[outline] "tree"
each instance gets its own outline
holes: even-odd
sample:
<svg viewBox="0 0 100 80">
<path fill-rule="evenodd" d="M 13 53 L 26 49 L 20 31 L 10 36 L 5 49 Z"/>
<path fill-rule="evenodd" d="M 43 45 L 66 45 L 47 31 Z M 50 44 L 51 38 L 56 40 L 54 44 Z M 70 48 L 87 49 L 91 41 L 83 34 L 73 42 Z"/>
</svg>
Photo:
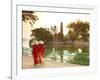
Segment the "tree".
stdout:
<svg viewBox="0 0 100 80">
<path fill-rule="evenodd" d="M 46 43 L 52 41 L 53 37 L 53 35 L 47 30 L 43 28 L 39 28 L 32 30 L 32 34 L 36 37 L 37 40 L 42 40 Z"/>
<path fill-rule="evenodd" d="M 38 21 L 38 17 L 34 14 L 36 12 L 32 11 L 27 11 L 23 10 L 22 13 L 22 21 L 26 22 L 28 20 L 32 21 L 30 23 L 30 24 L 34 24 L 37 19 Z"/>
<path fill-rule="evenodd" d="M 74 41 L 76 38 L 76 36 L 73 31 L 69 30 L 68 35 L 68 39 L 73 42 L 74 42 Z"/>
<path fill-rule="evenodd" d="M 78 20 L 76 21 L 71 23 L 66 26 L 69 28 L 69 33 L 68 31 L 69 38 L 73 39 L 74 40 L 79 40 L 79 39 L 84 41 L 88 41 L 89 39 L 89 22 L 84 22 L 80 20 Z"/>
<path fill-rule="evenodd" d="M 57 40 L 57 31 L 56 24 L 53 28 L 53 26 L 51 26 L 51 30 L 53 35 L 53 40 Z"/>
</svg>

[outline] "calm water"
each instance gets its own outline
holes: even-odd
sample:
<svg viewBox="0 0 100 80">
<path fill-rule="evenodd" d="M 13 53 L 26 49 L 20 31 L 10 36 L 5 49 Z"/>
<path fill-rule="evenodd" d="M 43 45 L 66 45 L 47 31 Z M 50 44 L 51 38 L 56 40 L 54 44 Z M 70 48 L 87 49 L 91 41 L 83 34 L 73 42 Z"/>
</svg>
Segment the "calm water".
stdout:
<svg viewBox="0 0 100 80">
<path fill-rule="evenodd" d="M 63 63 L 71 63 L 85 65 L 89 65 L 89 48 L 84 46 L 85 47 L 81 46 L 83 47 L 79 46 L 72 45 L 69 45 L 65 46 L 45 46 L 45 59 L 48 60 L 59 61 Z M 31 56 L 31 49 L 23 48 L 23 53 L 26 54 L 30 54 Z"/>
<path fill-rule="evenodd" d="M 89 48 L 87 47 L 83 47 L 72 45 L 68 45 L 66 46 L 46 46 L 45 51 L 45 58 L 49 60 L 60 61 L 60 62 L 69 63 L 67 62 L 72 63 L 85 65 L 89 65 Z"/>
</svg>

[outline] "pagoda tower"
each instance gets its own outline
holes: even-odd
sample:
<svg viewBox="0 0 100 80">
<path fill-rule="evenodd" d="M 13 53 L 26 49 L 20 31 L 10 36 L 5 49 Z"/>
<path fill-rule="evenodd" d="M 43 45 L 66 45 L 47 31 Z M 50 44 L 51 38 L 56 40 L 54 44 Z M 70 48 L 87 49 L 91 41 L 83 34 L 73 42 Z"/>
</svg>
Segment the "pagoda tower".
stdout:
<svg viewBox="0 0 100 80">
<path fill-rule="evenodd" d="M 61 39 L 63 40 L 64 35 L 63 34 L 63 22 L 60 23 L 60 27 Z"/>
<path fill-rule="evenodd" d="M 63 23 L 61 21 L 60 28 L 60 33 L 64 34 L 63 33 Z"/>
</svg>

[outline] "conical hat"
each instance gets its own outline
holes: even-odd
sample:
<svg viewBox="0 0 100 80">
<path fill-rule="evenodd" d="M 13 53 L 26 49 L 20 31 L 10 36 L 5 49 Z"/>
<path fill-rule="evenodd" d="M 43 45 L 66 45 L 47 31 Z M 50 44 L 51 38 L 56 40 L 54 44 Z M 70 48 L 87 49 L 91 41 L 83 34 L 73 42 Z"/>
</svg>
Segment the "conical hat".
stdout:
<svg viewBox="0 0 100 80">
<path fill-rule="evenodd" d="M 32 45 L 38 45 L 39 44 L 37 40 L 33 40 Z"/>
<path fill-rule="evenodd" d="M 40 39 L 39 44 L 43 44 L 45 43 L 41 40 Z"/>
</svg>

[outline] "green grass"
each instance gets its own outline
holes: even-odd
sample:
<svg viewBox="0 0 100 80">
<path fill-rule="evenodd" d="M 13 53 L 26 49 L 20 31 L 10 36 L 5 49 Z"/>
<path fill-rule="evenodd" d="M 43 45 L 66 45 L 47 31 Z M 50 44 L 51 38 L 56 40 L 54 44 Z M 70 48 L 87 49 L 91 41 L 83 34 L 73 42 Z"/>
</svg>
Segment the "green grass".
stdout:
<svg viewBox="0 0 100 80">
<path fill-rule="evenodd" d="M 73 58 L 74 59 L 69 62 L 71 63 L 83 65 L 89 65 L 89 55 L 87 54 L 82 53 L 84 54 L 75 54 L 77 55 Z"/>
</svg>

